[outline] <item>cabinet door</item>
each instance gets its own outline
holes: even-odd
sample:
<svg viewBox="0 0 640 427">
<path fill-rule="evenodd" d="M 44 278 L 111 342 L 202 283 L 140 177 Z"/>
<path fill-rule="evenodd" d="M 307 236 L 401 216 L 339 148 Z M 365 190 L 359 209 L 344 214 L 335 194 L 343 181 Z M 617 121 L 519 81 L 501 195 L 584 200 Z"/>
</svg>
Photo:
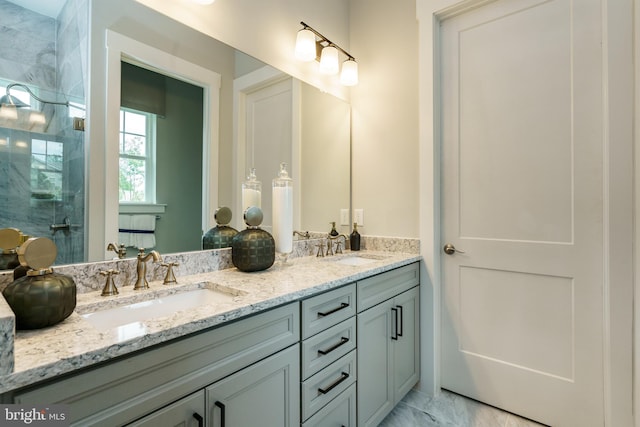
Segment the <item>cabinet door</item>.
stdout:
<svg viewBox="0 0 640 427">
<path fill-rule="evenodd" d="M 141 419 L 128 425 L 128 427 L 154 427 L 162 425 L 168 427 L 204 427 L 205 399 L 204 391 L 201 390 L 161 409 L 160 409 Z"/>
<path fill-rule="evenodd" d="M 299 345 L 295 345 L 244 369 L 206 388 L 207 422 L 209 426 L 231 427 L 238 426 L 278 426 L 289 427 L 298 426 L 300 422 L 299 376 Z"/>
<path fill-rule="evenodd" d="M 377 426 L 387 413 L 394 407 L 393 378 L 391 374 L 393 347 L 392 349 L 391 330 L 394 311 L 390 310 L 394 307 L 393 300 L 388 300 L 357 315 L 357 353 L 358 375 L 357 384 L 358 426 Z"/>
<path fill-rule="evenodd" d="M 394 376 L 394 394 L 395 396 L 394 405 L 398 403 L 403 396 L 418 382 L 419 376 L 419 286 L 412 289 L 401 294 L 394 298 L 393 306 L 396 310 L 393 313 L 394 331 L 398 339 L 394 341 L 393 346 L 394 352 L 393 356 L 394 360 L 393 370 Z"/>
</svg>

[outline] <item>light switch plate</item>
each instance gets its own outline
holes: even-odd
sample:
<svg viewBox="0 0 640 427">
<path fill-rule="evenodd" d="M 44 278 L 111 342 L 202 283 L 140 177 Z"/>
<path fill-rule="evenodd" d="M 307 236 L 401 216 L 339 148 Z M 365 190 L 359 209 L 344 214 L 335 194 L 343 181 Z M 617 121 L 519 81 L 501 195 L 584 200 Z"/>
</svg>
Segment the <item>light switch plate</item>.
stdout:
<svg viewBox="0 0 640 427">
<path fill-rule="evenodd" d="M 358 224 L 358 226 L 364 226 L 364 214 L 363 209 L 355 209 L 354 212 L 354 223 Z"/>
<path fill-rule="evenodd" d="M 340 214 L 340 225 L 347 226 L 350 224 L 349 221 L 349 209 L 341 209 Z"/>
</svg>

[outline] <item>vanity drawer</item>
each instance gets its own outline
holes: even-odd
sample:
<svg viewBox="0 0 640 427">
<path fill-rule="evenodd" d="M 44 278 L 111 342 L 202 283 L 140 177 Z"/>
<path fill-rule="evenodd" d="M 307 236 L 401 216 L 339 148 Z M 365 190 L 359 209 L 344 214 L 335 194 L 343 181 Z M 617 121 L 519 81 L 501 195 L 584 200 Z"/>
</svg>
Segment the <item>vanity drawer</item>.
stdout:
<svg viewBox="0 0 640 427">
<path fill-rule="evenodd" d="M 356 384 L 352 384 L 348 389 L 341 393 L 333 400 L 302 424 L 302 427 L 333 427 L 337 426 L 350 427 L 356 427 Z"/>
<path fill-rule="evenodd" d="M 357 287 L 358 296 L 357 307 L 358 313 L 376 305 L 393 297 L 419 284 L 419 264 L 418 262 L 405 266 L 364 279 L 357 282 Z"/>
<path fill-rule="evenodd" d="M 313 415 L 356 381 L 356 352 L 352 351 L 303 382 L 301 387 L 302 419 L 306 420 Z"/>
<path fill-rule="evenodd" d="M 354 316 L 302 342 L 302 377 L 307 378 L 330 364 L 351 351 L 356 348 L 356 318 Z"/>
<path fill-rule="evenodd" d="M 301 317 L 302 319 L 302 338 L 305 339 L 314 335 L 355 315 L 356 311 L 356 286 L 355 283 L 319 295 L 302 301 Z"/>
</svg>

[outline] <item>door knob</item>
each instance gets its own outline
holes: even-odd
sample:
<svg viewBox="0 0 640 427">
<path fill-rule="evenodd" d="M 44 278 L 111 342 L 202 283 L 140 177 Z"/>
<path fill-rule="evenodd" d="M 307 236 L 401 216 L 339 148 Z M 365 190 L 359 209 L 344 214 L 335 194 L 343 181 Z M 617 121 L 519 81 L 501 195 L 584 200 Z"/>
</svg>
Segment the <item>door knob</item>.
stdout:
<svg viewBox="0 0 640 427">
<path fill-rule="evenodd" d="M 453 244 L 447 243 L 444 247 L 443 249 L 446 254 L 451 255 L 455 253 L 464 253 L 466 252 L 456 249 L 455 246 Z"/>
</svg>

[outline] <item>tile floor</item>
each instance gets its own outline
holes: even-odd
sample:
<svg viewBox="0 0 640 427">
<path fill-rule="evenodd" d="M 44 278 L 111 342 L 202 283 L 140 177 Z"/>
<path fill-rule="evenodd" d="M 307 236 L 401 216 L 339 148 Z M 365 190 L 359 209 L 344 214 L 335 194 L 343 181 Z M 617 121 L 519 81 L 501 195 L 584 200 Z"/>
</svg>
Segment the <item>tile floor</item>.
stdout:
<svg viewBox="0 0 640 427">
<path fill-rule="evenodd" d="M 543 427 L 542 425 L 501 410 L 444 390 L 436 397 L 430 397 L 420 392 L 411 390 L 378 427 Z"/>
</svg>

